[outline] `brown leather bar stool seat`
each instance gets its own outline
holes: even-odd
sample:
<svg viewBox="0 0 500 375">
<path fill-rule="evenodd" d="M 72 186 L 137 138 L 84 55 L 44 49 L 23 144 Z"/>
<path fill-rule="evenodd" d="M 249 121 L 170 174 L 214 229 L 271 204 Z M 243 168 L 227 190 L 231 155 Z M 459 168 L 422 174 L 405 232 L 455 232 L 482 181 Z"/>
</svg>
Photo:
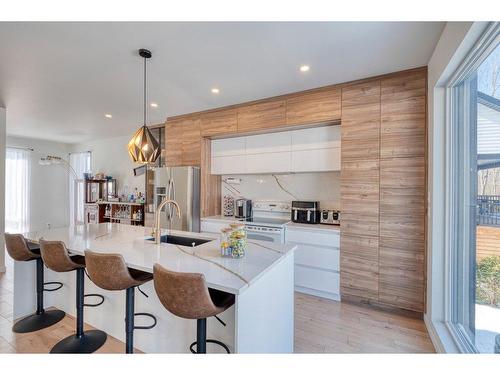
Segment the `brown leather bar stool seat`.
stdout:
<svg viewBox="0 0 500 375">
<path fill-rule="evenodd" d="M 15 323 L 12 330 L 17 333 L 23 333 L 32 332 L 46 328 L 55 324 L 63 319 L 65 315 L 63 311 L 56 309 L 46 311 L 44 308 L 43 295 L 44 291 L 55 291 L 64 286 L 58 282 L 44 282 L 44 265 L 40 253 L 40 249 L 39 245 L 32 242 L 28 242 L 21 234 L 14 234 L 4 233 L 7 253 L 16 261 L 36 261 L 36 284 L 37 306 L 35 313 L 24 318 Z M 56 285 L 56 287 L 51 289 L 44 288 L 48 285 Z"/>
<path fill-rule="evenodd" d="M 93 353 L 105 343 L 107 338 L 107 334 L 100 330 L 94 330 L 84 331 L 84 319 L 83 315 L 85 306 L 94 307 L 101 305 L 104 301 L 104 296 L 97 294 L 84 294 L 85 257 L 76 255 L 70 256 L 68 251 L 64 243 L 60 241 L 47 241 L 40 238 L 40 250 L 43 261 L 48 268 L 56 272 L 67 272 L 76 271 L 76 334 L 67 337 L 59 342 L 52 348 L 51 353 Z M 101 302 L 94 304 L 84 304 L 84 297 L 101 297 Z"/>
<path fill-rule="evenodd" d="M 158 264 L 154 264 L 154 283 L 155 289 L 160 301 L 166 309 L 176 316 L 187 319 L 197 319 L 197 340 L 190 345 L 190 349 L 192 353 L 206 353 L 206 343 L 213 343 L 219 345 L 224 348 L 227 353 L 230 353 L 229 348 L 223 343 L 219 341 L 206 338 L 206 323 L 208 317 L 216 317 L 224 326 L 225 324 L 216 316 L 232 306 L 235 302 L 235 296 L 232 294 L 208 288 L 203 274 L 197 273 L 181 273 L 168 270 Z M 197 350 L 193 349 L 196 344 Z"/>
<path fill-rule="evenodd" d="M 157 321 L 154 315 L 147 313 L 135 313 L 135 288 L 153 279 L 153 274 L 129 268 L 128 268 L 123 258 L 120 254 L 112 254 L 96 253 L 87 249 L 85 256 L 87 270 L 92 281 L 102 289 L 114 291 L 121 290 L 126 290 L 126 305 L 125 320 L 126 342 L 126 353 L 133 353 L 133 333 L 135 329 L 150 329 L 156 326 Z M 147 316 L 153 319 L 153 324 L 148 326 L 135 326 L 135 316 Z M 144 292 L 139 289 L 141 293 L 148 297 Z"/>
</svg>

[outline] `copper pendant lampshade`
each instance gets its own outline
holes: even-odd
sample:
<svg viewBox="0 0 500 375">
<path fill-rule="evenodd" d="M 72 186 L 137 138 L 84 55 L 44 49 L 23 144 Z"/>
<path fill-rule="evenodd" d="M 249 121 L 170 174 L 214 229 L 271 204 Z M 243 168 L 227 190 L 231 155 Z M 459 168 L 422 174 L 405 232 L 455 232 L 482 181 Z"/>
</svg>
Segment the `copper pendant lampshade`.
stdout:
<svg viewBox="0 0 500 375">
<path fill-rule="evenodd" d="M 161 153 L 159 142 L 154 137 L 149 129 L 146 125 L 146 83 L 146 62 L 152 55 L 150 51 L 145 49 L 140 49 L 139 54 L 144 60 L 144 119 L 143 126 L 137 130 L 128 144 L 128 151 L 133 161 L 139 163 L 147 164 L 154 163 Z"/>
</svg>

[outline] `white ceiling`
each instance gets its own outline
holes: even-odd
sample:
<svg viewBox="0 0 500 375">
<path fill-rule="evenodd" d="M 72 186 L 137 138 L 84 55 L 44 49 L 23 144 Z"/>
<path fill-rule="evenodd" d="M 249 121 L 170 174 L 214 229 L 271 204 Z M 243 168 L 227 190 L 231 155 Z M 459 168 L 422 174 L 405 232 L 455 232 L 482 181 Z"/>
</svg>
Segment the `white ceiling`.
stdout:
<svg viewBox="0 0 500 375">
<path fill-rule="evenodd" d="M 396 23 L 392 22 L 370 23 L 353 22 L 303 23 L 117 23 L 5 23 L 0 23 L 0 105 L 7 108 L 7 134 L 75 143 L 97 138 L 131 134 L 142 122 L 142 60 L 137 55 L 138 48 L 149 48 L 154 56 L 148 63 L 149 99 L 159 104 L 158 109 L 148 108 L 149 124 L 160 123 L 167 117 L 376 75 L 426 65 L 442 31 L 444 23 Z M 305 74 L 298 71 L 301 64 L 310 64 L 311 70 Z M 209 90 L 216 85 L 221 93 L 215 96 Z M 105 113 L 112 113 L 113 119 L 104 118 Z"/>
</svg>

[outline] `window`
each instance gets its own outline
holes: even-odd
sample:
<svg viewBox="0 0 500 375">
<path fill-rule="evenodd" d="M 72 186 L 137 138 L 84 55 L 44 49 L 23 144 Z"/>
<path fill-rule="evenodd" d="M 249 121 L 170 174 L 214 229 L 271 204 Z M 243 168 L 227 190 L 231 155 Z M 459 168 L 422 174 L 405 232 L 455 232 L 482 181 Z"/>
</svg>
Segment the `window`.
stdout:
<svg viewBox="0 0 500 375">
<path fill-rule="evenodd" d="M 6 174 L 5 197 L 5 231 L 12 233 L 21 233 L 29 231 L 29 205 L 30 201 L 29 197 L 30 165 L 30 151 L 13 148 L 6 148 Z"/>
<path fill-rule="evenodd" d="M 70 153 L 70 165 L 73 170 L 69 175 L 70 218 L 70 225 L 75 224 L 84 224 L 84 204 L 85 200 L 84 183 L 84 173 L 87 173 L 91 171 L 91 152 L 82 152 L 78 153 Z"/>
<path fill-rule="evenodd" d="M 500 334 L 500 127 L 500 28 L 498 24 L 492 24 L 450 83 L 448 89 L 449 105 L 448 146 L 448 170 L 447 189 L 449 197 L 448 208 L 449 274 L 449 300 L 448 319 L 458 345 L 466 352 L 493 352 L 495 347 L 495 336 Z"/>
</svg>

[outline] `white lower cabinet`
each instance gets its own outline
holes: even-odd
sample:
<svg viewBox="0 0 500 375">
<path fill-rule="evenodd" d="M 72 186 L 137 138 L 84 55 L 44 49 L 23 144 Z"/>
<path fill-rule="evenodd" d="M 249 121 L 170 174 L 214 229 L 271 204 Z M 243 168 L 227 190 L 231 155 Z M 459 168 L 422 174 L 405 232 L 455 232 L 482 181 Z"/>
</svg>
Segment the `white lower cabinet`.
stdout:
<svg viewBox="0 0 500 375">
<path fill-rule="evenodd" d="M 336 230 L 319 230 L 300 227 L 287 226 L 285 234 L 285 242 L 291 244 L 297 244 L 297 249 L 295 255 L 295 290 L 300 292 L 334 300 L 340 300 L 340 233 Z"/>
</svg>

